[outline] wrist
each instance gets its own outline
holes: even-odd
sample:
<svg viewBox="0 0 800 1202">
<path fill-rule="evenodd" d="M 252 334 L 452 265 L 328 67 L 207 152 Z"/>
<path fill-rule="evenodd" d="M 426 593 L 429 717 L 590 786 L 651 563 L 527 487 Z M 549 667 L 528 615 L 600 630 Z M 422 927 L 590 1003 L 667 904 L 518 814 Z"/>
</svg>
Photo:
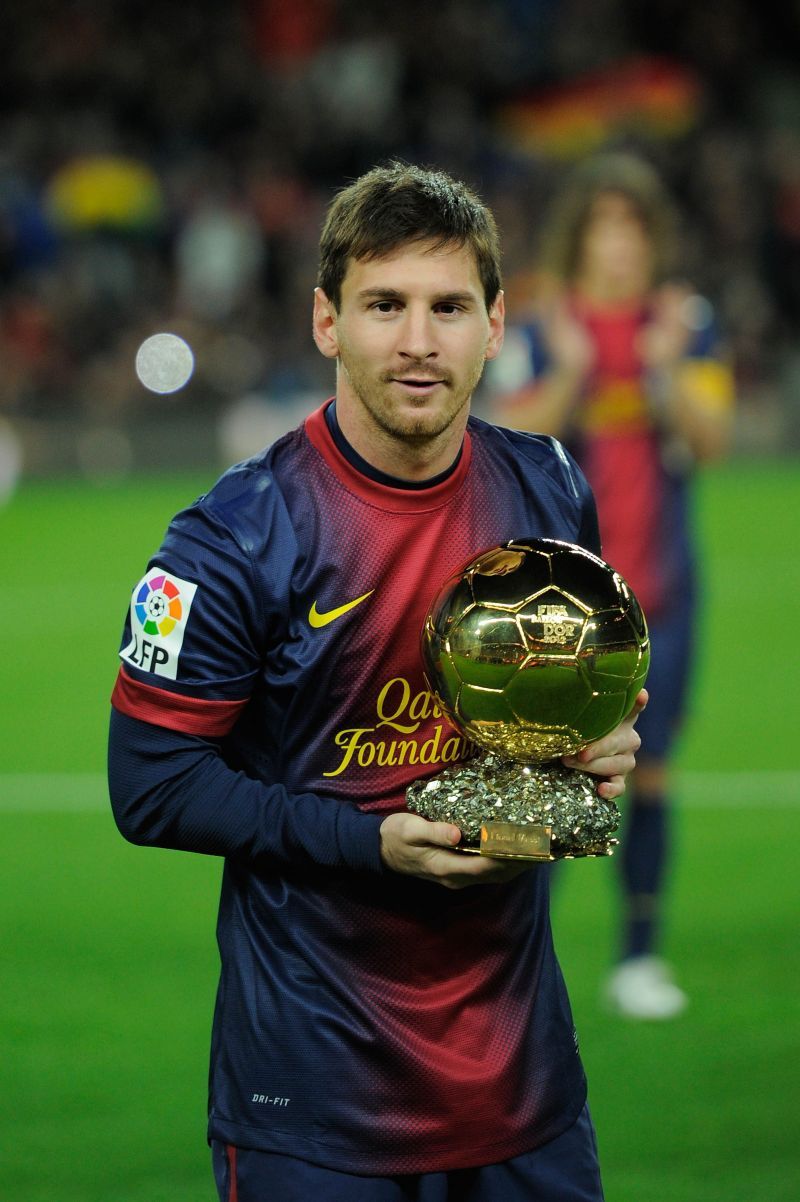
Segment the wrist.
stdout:
<svg viewBox="0 0 800 1202">
<path fill-rule="evenodd" d="M 645 391 L 648 409 L 652 418 L 660 425 L 666 425 L 674 407 L 676 384 L 676 376 L 675 365 L 664 363 L 650 366 L 645 373 Z"/>
</svg>

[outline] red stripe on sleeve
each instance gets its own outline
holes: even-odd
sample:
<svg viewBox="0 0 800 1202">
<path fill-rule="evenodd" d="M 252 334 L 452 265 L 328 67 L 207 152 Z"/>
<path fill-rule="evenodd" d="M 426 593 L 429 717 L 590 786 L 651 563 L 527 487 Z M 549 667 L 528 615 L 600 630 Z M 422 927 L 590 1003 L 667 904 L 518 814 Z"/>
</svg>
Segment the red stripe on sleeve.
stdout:
<svg viewBox="0 0 800 1202">
<path fill-rule="evenodd" d="M 230 1182 L 228 1202 L 238 1202 L 237 1168 L 236 1161 L 237 1148 L 232 1145 L 226 1145 L 230 1174 Z"/>
<path fill-rule="evenodd" d="M 135 680 L 121 666 L 111 698 L 112 705 L 121 713 L 162 727 L 200 736 L 219 736 L 227 734 L 247 702 L 248 698 L 232 701 L 204 700 L 170 692 Z"/>
</svg>

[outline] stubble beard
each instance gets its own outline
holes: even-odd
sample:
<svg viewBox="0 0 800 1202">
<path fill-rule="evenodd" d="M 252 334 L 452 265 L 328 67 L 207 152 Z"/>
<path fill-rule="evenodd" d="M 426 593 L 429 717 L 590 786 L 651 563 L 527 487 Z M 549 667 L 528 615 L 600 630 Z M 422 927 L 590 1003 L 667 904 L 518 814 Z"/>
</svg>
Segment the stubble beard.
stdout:
<svg viewBox="0 0 800 1202">
<path fill-rule="evenodd" d="M 354 368 L 340 350 L 339 363 L 353 392 L 374 423 L 384 435 L 420 447 L 431 443 L 446 433 L 470 402 L 473 393 L 482 375 L 485 362 L 483 358 L 473 366 L 468 377 L 458 391 L 454 391 L 452 377 L 449 373 L 436 373 L 436 378 L 443 381 L 442 386 L 450 391 L 447 405 L 430 412 L 426 410 L 427 398 L 421 397 L 419 401 L 420 414 L 416 419 L 397 411 L 391 401 L 391 391 L 395 377 L 391 372 L 372 377 Z M 418 378 L 434 375 L 430 371 L 419 369 Z M 406 367 L 403 374 L 414 375 L 414 369 Z"/>
</svg>

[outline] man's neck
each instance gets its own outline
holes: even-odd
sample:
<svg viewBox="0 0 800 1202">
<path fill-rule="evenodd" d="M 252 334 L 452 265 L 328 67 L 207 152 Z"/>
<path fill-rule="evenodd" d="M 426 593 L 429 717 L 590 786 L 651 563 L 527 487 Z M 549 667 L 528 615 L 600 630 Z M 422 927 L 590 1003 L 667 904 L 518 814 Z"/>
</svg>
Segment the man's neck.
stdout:
<svg viewBox="0 0 800 1202">
<path fill-rule="evenodd" d="M 349 405 L 336 395 L 336 418 L 341 433 L 358 455 L 379 472 L 403 480 L 414 482 L 426 481 L 445 473 L 457 460 L 462 447 L 469 411 L 469 406 L 439 435 L 419 441 L 399 435 L 395 435 L 384 429 L 369 415 L 360 414 L 356 420 Z"/>
<path fill-rule="evenodd" d="M 456 471 L 463 452 L 463 442 L 453 462 L 441 473 L 418 480 L 399 477 L 392 473 L 387 473 L 375 467 L 363 458 L 348 441 L 341 430 L 337 417 L 337 407 L 334 399 L 325 410 L 325 420 L 335 444 L 344 456 L 357 470 L 370 479 L 387 486 L 411 490 L 429 488 L 444 482 Z"/>
</svg>

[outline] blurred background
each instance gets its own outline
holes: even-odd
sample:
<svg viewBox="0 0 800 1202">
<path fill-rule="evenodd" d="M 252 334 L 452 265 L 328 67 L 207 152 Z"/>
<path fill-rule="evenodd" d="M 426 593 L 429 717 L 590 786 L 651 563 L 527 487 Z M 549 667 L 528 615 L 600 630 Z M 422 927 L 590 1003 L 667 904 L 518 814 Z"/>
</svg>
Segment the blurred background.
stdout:
<svg viewBox="0 0 800 1202">
<path fill-rule="evenodd" d="M 774 11 L 740 0 L 723 0 L 712 9 L 677 0 L 443 0 L 439 3 L 333 0 L 237 0 L 233 3 L 130 0 L 34 0 L 3 5 L 0 23 L 5 62 L 0 93 L 0 414 L 4 422 L 6 477 L 20 456 L 29 475 L 69 471 L 104 477 L 136 468 L 192 466 L 248 453 L 273 420 L 285 427 L 330 387 L 330 375 L 307 335 L 320 219 L 333 190 L 389 154 L 441 166 L 474 183 L 497 211 L 503 234 L 508 292 L 513 303 L 530 269 L 541 212 L 571 162 L 605 145 L 641 150 L 660 169 L 683 207 L 683 271 L 715 305 L 735 362 L 740 395 L 739 444 L 759 454 L 798 446 L 800 432 L 795 398 L 800 367 L 800 16 L 793 2 Z M 165 328 L 188 339 L 197 364 L 189 385 L 169 402 L 146 391 L 130 368 L 142 338 Z"/>
<path fill-rule="evenodd" d="M 800 588 L 795 520 L 800 507 L 800 4 L 614 0 L 358 0 L 104 0 L 9 0 L 0 10 L 0 663 L 4 718 L 0 734 L 2 984 L 0 988 L 0 1179 L 8 1202 L 195 1202 L 213 1197 L 203 1138 L 207 1047 L 216 972 L 213 926 L 220 865 L 211 860 L 133 849 L 121 841 L 107 812 L 103 764 L 107 710 L 126 599 L 173 512 L 211 484 L 221 466 L 259 450 L 333 391 L 332 372 L 309 338 L 319 224 L 334 190 L 389 155 L 444 168 L 474 184 L 496 211 L 502 234 L 511 315 L 524 308 L 542 215 L 571 165 L 597 149 L 637 150 L 660 170 L 681 206 L 682 272 L 714 306 L 736 377 L 738 399 L 733 457 L 702 474 L 696 503 L 707 574 L 705 630 L 691 726 L 680 756 L 681 830 L 668 942 L 692 1001 L 685 1018 L 658 1028 L 612 1020 L 598 1008 L 597 987 L 610 955 L 613 904 L 607 863 L 569 865 L 556 903 L 556 932 L 587 1062 L 610 1202 L 788 1202 L 798 1194 L 796 940 L 800 782 L 791 605 Z M 171 394 L 144 387 L 134 368 L 140 344 L 162 330 L 182 336 L 195 357 L 192 378 Z"/>
</svg>

